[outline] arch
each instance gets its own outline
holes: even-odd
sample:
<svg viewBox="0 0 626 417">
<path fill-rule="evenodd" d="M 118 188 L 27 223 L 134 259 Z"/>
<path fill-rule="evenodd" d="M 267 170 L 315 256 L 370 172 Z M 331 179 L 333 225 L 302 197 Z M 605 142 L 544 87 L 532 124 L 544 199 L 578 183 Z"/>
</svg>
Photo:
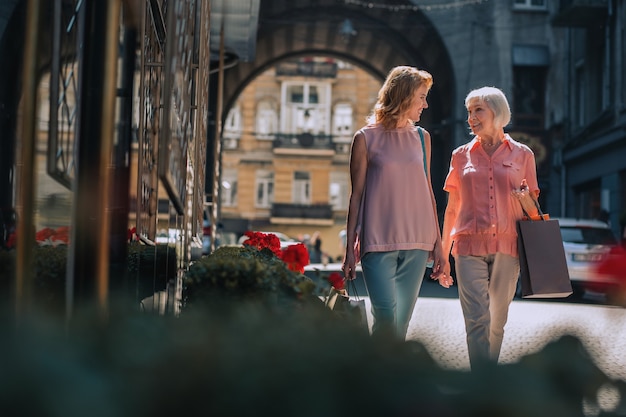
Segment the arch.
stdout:
<svg viewBox="0 0 626 417">
<path fill-rule="evenodd" d="M 264 4 L 260 10 L 255 61 L 251 62 L 241 62 L 225 72 L 224 85 L 224 109 L 229 109 L 246 86 L 263 72 L 283 60 L 306 55 L 328 56 L 348 62 L 361 68 L 382 82 L 391 68 L 397 65 L 412 65 L 433 73 L 434 83 L 428 98 L 430 108 L 424 114 L 420 123 L 428 129 L 434 141 L 431 169 L 435 194 L 438 201 L 443 202 L 445 198 L 442 188 L 453 144 L 453 120 L 456 120 L 455 109 L 456 82 L 450 56 L 442 38 L 433 24 L 422 12 L 412 10 L 371 9 L 339 3 L 334 0 L 321 0 L 315 3 L 305 0 L 275 0 Z M 355 31 L 342 36 L 341 29 L 347 18 Z M 414 6 L 409 0 L 399 3 Z"/>
<path fill-rule="evenodd" d="M 382 80 L 393 66 L 406 64 L 423 68 L 433 74 L 435 82 L 429 97 L 432 103 L 431 109 L 425 117 L 429 124 L 439 124 L 450 116 L 453 110 L 454 88 L 455 84 L 451 61 L 444 43 L 433 24 L 420 11 L 407 11 L 395 12 L 391 10 L 370 9 L 338 4 L 331 0 L 324 0 L 314 6 L 308 1 L 275 0 L 260 9 L 256 61 L 248 63 L 243 62 L 226 72 L 224 89 L 225 107 L 230 107 L 243 88 L 263 71 L 282 60 L 300 55 L 324 55 L 338 58 L 358 66 L 377 78 Z M 345 40 L 340 33 L 341 25 L 347 18 L 351 21 L 356 33 Z"/>
</svg>

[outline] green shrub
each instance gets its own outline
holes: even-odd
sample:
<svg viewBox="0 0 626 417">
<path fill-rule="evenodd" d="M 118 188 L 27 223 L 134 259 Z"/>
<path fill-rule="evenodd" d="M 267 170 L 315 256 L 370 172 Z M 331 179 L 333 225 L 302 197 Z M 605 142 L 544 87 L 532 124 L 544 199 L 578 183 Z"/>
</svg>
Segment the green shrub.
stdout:
<svg viewBox="0 0 626 417">
<path fill-rule="evenodd" d="M 250 246 L 230 247 L 225 246 L 217 249 L 209 255 L 193 263 L 185 273 L 183 296 L 185 306 L 204 305 L 225 301 L 229 302 L 233 300 L 252 300 L 263 301 L 272 300 L 279 303 L 299 300 L 303 301 L 310 300 L 315 290 L 315 285 L 312 280 L 302 274 L 290 271 L 283 261 L 278 258 L 267 248 L 260 250 Z"/>
<path fill-rule="evenodd" d="M 558 340 L 515 364 L 496 366 L 477 372 L 441 369 L 421 343 L 371 338 L 317 310 L 302 309 L 280 314 L 245 303 L 227 317 L 194 310 L 179 317 L 114 313 L 105 324 L 95 313 L 78 312 L 69 333 L 62 322 L 51 322 L 47 316 L 23 321 L 17 330 L 12 322 L 0 323 L 0 407 L 5 415 L 36 416 L 119 416 L 188 415 L 249 417 L 264 415 L 300 417 L 343 417 L 357 415 L 395 417 L 408 416 L 445 417 L 542 417 L 600 415 L 604 417 L 623 415 L 626 393 L 624 381 L 611 381 L 594 366 L 579 340 L 569 336 Z M 620 391 L 616 410 L 593 414 L 583 413 L 583 398 L 593 402 L 599 387 L 608 383 Z"/>
<path fill-rule="evenodd" d="M 131 296 L 138 301 L 154 293 L 165 289 L 168 281 L 176 277 L 177 269 L 177 258 L 174 248 L 163 245 L 150 246 L 139 244 L 129 244 L 128 249 L 128 255 L 124 273 Z M 65 308 L 65 289 L 67 266 L 67 245 L 38 245 L 33 248 L 33 295 L 38 307 L 46 311 L 52 311 L 63 312 Z M 0 296 L 4 306 L 8 304 L 14 294 L 15 264 L 16 251 L 0 250 Z"/>
<path fill-rule="evenodd" d="M 128 247 L 128 256 L 126 265 L 128 270 L 128 278 L 131 292 L 136 300 L 141 300 L 159 291 L 165 290 L 168 282 L 176 277 L 178 266 L 176 252 L 174 247 L 160 244 L 155 246 L 151 246 L 139 244 L 130 244 Z"/>
</svg>

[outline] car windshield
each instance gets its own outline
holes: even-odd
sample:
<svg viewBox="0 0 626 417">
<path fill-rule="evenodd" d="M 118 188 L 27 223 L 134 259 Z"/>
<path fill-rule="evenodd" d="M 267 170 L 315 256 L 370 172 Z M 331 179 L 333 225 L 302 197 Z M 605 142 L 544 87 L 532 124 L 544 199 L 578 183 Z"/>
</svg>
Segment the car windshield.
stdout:
<svg viewBox="0 0 626 417">
<path fill-rule="evenodd" d="M 587 227 L 568 227 L 566 226 L 561 228 L 562 241 L 573 243 L 596 244 L 610 245 L 618 243 L 615 238 L 610 229 Z"/>
</svg>

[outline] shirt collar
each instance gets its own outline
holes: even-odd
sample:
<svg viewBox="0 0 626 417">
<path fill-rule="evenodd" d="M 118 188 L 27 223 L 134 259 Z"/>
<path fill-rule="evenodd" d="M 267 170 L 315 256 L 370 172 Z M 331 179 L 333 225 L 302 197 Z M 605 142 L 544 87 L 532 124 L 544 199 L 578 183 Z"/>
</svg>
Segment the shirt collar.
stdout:
<svg viewBox="0 0 626 417">
<path fill-rule="evenodd" d="M 480 146 L 480 140 L 479 142 L 476 136 L 474 136 L 473 140 L 469 143 L 470 149 L 470 151 L 472 151 L 476 149 L 476 148 Z M 504 138 L 502 142 L 511 149 L 512 149 L 512 143 L 510 142 L 512 139 L 507 132 L 506 134 L 505 132 Z"/>
</svg>

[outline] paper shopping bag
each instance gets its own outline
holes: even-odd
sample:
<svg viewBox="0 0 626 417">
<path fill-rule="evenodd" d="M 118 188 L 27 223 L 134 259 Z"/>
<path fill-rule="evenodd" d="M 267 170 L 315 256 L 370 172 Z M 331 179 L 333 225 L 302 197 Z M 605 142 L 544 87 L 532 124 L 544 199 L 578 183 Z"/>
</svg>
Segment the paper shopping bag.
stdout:
<svg viewBox="0 0 626 417">
<path fill-rule="evenodd" d="M 570 279 L 558 220 L 521 220 L 517 221 L 519 259 L 520 265 L 520 277 L 523 298 L 560 298 L 569 296 L 573 293 Z"/>
<path fill-rule="evenodd" d="M 356 291 L 356 286 L 353 281 L 349 281 L 349 285 L 354 296 L 349 296 L 347 290 L 345 289 L 337 291 L 337 290 L 331 288 L 326 304 L 330 309 L 342 319 L 369 333 L 365 301 L 363 298 L 359 297 Z"/>
</svg>

